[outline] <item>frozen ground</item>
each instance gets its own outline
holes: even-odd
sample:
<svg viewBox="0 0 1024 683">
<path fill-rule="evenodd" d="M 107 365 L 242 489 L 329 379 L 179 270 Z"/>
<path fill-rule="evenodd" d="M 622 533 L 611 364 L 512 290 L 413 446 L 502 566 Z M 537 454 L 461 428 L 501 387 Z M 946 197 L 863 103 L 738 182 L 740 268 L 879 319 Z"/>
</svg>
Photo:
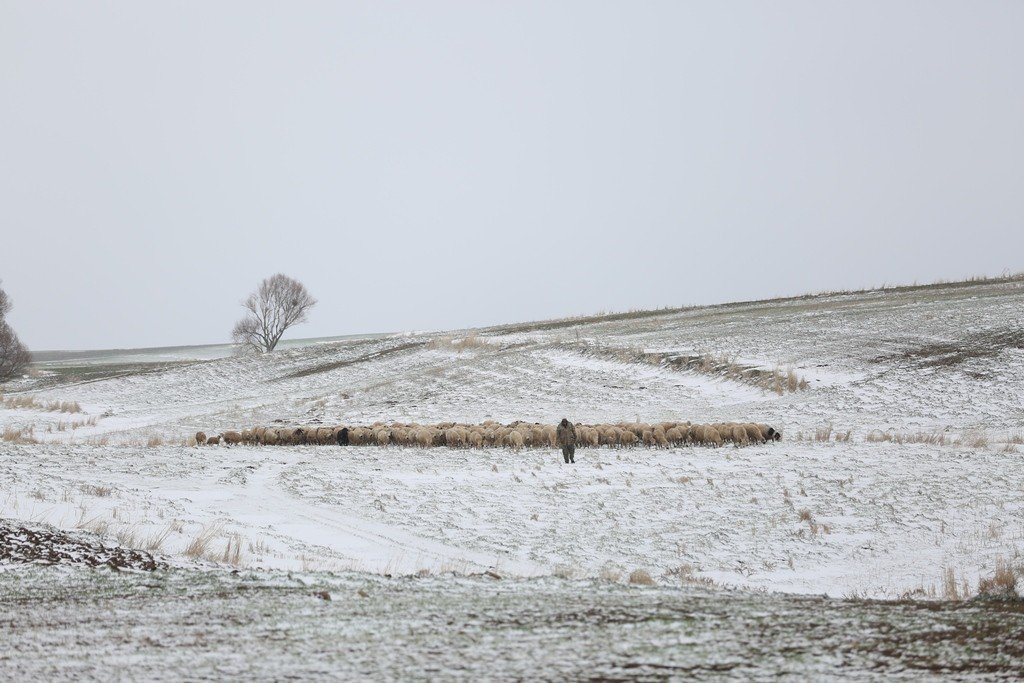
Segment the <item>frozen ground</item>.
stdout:
<svg viewBox="0 0 1024 683">
<path fill-rule="evenodd" d="M 0 409 L 0 427 L 33 443 L 0 442 L 0 517 L 90 531 L 187 562 L 186 552 L 251 571 L 362 572 L 370 582 L 383 575 L 428 575 L 440 586 L 485 586 L 448 577 L 495 571 L 516 586 L 558 586 L 557 591 L 633 595 L 637 589 L 617 588 L 635 568 L 650 572 L 661 591 L 691 591 L 698 585 L 845 597 L 934 598 L 969 592 L 1002 561 L 1021 564 L 1024 542 L 1024 447 L 1012 444 L 1024 434 L 1024 281 L 1014 281 L 841 295 L 456 332 L 350 340 L 291 348 L 264 358 L 179 359 L 162 366 L 55 367 L 6 388 L 6 396 L 79 402 L 83 413 L 51 413 L 36 408 Z M 783 428 L 785 441 L 750 449 L 582 450 L 575 468 L 562 465 L 556 452 L 533 451 L 312 447 L 193 448 L 182 445 L 190 434 L 278 423 L 310 424 L 514 420 L 554 423 L 564 415 L 578 421 L 755 420 Z M 781 395 L 717 375 L 628 360 L 627 352 L 727 356 L 744 365 L 794 370 L 811 388 Z M 926 434 L 933 443 L 874 442 L 868 436 Z M 815 433 L 830 425 L 850 441 L 815 441 Z M 448 341 L 471 338 L 460 351 Z"/>
<path fill-rule="evenodd" d="M 1024 606 L 1020 603 L 877 603 L 688 588 L 638 587 L 595 581 L 408 578 L 390 580 L 366 574 L 310 575 L 173 571 L 142 575 L 50 568 L 0 574 L 0 604 L 18 616 L 1 618 L 0 672 L 9 680 L 430 680 L 689 680 L 693 679 L 774 680 L 848 680 L 1017 679 L 1024 674 Z"/>
<path fill-rule="evenodd" d="M 283 569 L 361 570 L 394 574 L 497 571 L 506 576 L 622 577 L 641 567 L 666 584 L 702 577 L 723 585 L 802 593 L 896 598 L 911 593 L 942 597 L 944 569 L 973 586 L 1001 560 L 1018 559 L 1024 540 L 1024 468 L 1006 466 L 1008 455 L 983 449 L 863 443 L 802 443 L 747 449 L 587 450 L 571 468 L 550 452 L 315 447 L 206 449 L 20 445 L 8 447 L 0 480 L 0 516 L 95 530 L 147 547 L 160 538 L 159 550 L 180 555 L 196 537 L 212 532 L 210 555 L 214 560 L 233 539 L 242 545 L 241 566 Z"/>
</svg>

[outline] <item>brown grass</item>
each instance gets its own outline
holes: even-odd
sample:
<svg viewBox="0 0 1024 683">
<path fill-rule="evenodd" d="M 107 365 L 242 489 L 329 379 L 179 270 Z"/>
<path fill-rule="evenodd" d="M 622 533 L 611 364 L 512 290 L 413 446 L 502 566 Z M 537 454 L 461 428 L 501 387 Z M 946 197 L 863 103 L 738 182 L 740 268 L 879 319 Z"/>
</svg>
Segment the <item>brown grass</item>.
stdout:
<svg viewBox="0 0 1024 683">
<path fill-rule="evenodd" d="M 212 542 L 220 534 L 220 527 L 217 525 L 209 527 L 206 527 L 199 531 L 186 548 L 184 554 L 189 557 L 195 559 L 200 559 L 207 558 Z"/>
<path fill-rule="evenodd" d="M 938 430 L 927 432 L 901 432 L 874 430 L 865 437 L 866 442 L 881 442 L 901 444 L 924 444 L 942 446 L 966 447 L 979 449 L 988 447 L 992 442 L 987 434 L 980 432 L 967 432 L 958 437 L 954 438 Z M 1011 442 L 1006 442 L 1005 452 L 1014 452 Z"/>
<path fill-rule="evenodd" d="M 674 578 L 684 583 L 694 584 L 706 586 L 714 586 L 714 581 L 709 577 L 701 576 L 697 575 L 693 566 L 689 564 L 685 564 L 671 569 L 666 572 L 667 576 Z"/>
<path fill-rule="evenodd" d="M 654 586 L 656 583 L 649 573 L 643 569 L 635 569 L 629 576 L 628 582 L 633 585 Z"/>
<path fill-rule="evenodd" d="M 962 435 L 963 436 L 955 441 L 954 445 L 961 446 L 965 446 L 973 448 L 986 448 L 989 444 L 989 439 L 987 435 L 979 432 L 973 432 Z"/>
<path fill-rule="evenodd" d="M 3 442 L 19 444 L 38 444 L 39 442 L 35 436 L 33 427 L 23 428 L 14 428 L 9 426 L 5 426 L 0 438 Z"/>
<path fill-rule="evenodd" d="M 24 409 L 66 413 L 73 414 L 82 412 L 81 408 L 77 401 L 56 401 L 42 402 L 37 400 L 34 396 L 28 395 L 19 395 L 15 396 L 0 396 L 0 402 L 5 408 L 12 409 Z"/>
<path fill-rule="evenodd" d="M 157 552 L 161 550 L 165 541 L 175 529 L 175 525 L 171 523 L 161 531 L 158 532 L 146 539 L 143 545 L 144 549 L 150 552 Z"/>
<path fill-rule="evenodd" d="M 1017 580 L 1019 576 L 1024 576 L 1024 570 L 1011 566 L 1001 558 L 997 560 L 994 574 L 990 577 L 979 579 L 978 594 L 986 596 L 1013 597 L 1017 596 Z"/>
<path fill-rule="evenodd" d="M 439 338 L 432 341 L 428 344 L 428 348 L 446 350 L 452 350 L 460 353 L 470 350 L 480 350 L 487 349 L 492 347 L 491 343 L 486 339 L 477 335 L 476 333 L 472 333 L 464 337 L 460 338 L 449 336 Z"/>
<path fill-rule="evenodd" d="M 137 532 L 134 528 L 123 528 L 115 532 L 115 537 L 120 545 L 129 548 L 138 548 L 140 543 Z"/>
<path fill-rule="evenodd" d="M 239 534 L 234 534 L 228 537 L 226 545 L 218 560 L 222 563 L 237 566 L 241 563 L 241 548 L 242 540 Z"/>
<path fill-rule="evenodd" d="M 113 487 L 87 484 L 80 485 L 80 490 L 87 495 L 98 497 L 110 497 L 113 491 Z"/>
<path fill-rule="evenodd" d="M 943 571 L 942 576 L 942 593 L 944 599 L 956 601 L 964 597 L 958 586 L 955 571 L 951 568 L 946 567 Z"/>
<path fill-rule="evenodd" d="M 884 432 L 879 430 L 875 430 L 868 434 L 865 440 L 869 442 L 888 442 L 900 444 L 915 444 L 946 445 L 953 442 L 942 431 L 924 432 L 907 432 L 903 433 L 890 431 Z"/>
<path fill-rule="evenodd" d="M 563 347 L 591 356 L 627 363 L 638 363 L 717 376 L 751 385 L 781 395 L 787 392 L 795 392 L 808 389 L 810 385 L 791 368 L 783 370 L 778 367 L 768 370 L 738 363 L 736 357 L 728 354 L 713 354 L 709 353 L 683 354 L 672 352 L 647 352 L 640 348 L 618 347 L 608 347 L 581 342 L 577 343 L 563 343 Z"/>
</svg>

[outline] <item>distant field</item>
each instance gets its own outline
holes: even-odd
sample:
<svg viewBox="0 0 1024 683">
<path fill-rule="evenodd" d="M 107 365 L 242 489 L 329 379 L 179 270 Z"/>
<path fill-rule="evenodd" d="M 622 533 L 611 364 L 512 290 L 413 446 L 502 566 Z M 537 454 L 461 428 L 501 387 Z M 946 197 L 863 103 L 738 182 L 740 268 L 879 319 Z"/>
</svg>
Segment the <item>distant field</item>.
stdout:
<svg viewBox="0 0 1024 683">
<path fill-rule="evenodd" d="M 129 365 L 164 363 L 187 361 L 203 361 L 220 359 L 232 356 L 233 350 L 232 344 L 215 344 L 168 347 L 70 351 L 33 351 L 33 362 L 35 366 L 46 368 L 57 368 L 61 366 L 82 366 L 94 364 Z M 303 348 L 308 345 L 355 340 L 387 338 L 391 333 L 370 334 L 282 340 L 278 346 L 279 350 Z"/>
</svg>

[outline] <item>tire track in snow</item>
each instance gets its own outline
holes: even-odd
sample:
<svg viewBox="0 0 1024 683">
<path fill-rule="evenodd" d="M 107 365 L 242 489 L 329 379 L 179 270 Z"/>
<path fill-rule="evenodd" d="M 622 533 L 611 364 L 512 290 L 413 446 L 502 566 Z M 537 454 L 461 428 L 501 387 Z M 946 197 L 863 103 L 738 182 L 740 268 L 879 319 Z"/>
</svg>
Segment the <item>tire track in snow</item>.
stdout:
<svg viewBox="0 0 1024 683">
<path fill-rule="evenodd" d="M 482 572 L 493 569 L 518 575 L 536 575 L 544 572 L 534 565 L 520 561 L 509 561 L 492 554 L 453 546 L 407 532 L 393 525 L 370 520 L 344 512 L 325 504 L 313 504 L 304 501 L 295 493 L 280 486 L 279 479 L 290 463 L 264 463 L 248 479 L 247 486 L 220 503 L 233 522 L 251 524 L 254 519 L 286 540 L 297 541 L 313 548 L 323 548 L 377 571 L 412 573 L 425 568 L 435 570 L 446 567 L 464 567 L 467 573 Z"/>
</svg>

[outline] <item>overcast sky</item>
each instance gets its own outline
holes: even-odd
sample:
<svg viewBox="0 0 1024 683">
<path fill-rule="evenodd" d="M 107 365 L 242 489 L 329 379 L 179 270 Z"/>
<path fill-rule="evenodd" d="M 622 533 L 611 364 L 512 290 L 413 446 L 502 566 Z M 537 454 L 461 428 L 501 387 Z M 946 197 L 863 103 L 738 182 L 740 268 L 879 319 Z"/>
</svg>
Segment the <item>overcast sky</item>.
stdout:
<svg viewBox="0 0 1024 683">
<path fill-rule="evenodd" d="M 27 2 L 0 1 L 0 278 L 16 306 L 9 319 L 31 349 L 157 346 L 227 341 L 242 298 L 264 277 L 279 271 L 300 279 L 321 302 L 291 337 L 470 326 L 614 310 L 712 302 L 1024 270 L 1024 2 L 479 2 Z"/>
</svg>

